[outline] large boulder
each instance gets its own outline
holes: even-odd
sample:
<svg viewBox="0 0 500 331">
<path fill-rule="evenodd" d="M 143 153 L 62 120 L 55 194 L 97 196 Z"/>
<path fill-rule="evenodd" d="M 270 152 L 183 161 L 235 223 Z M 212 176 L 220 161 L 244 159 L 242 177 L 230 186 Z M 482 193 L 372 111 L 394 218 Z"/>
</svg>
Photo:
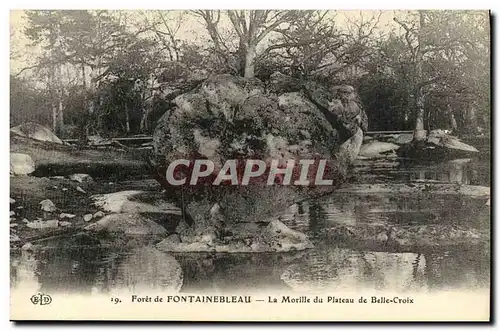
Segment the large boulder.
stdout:
<svg viewBox="0 0 500 331">
<path fill-rule="evenodd" d="M 44 126 L 34 123 L 30 122 L 26 122 L 14 127 L 10 129 L 11 134 L 15 134 L 21 136 L 37 140 L 42 141 L 50 142 L 59 144 L 63 144 L 63 142 L 49 129 Z"/>
<path fill-rule="evenodd" d="M 31 173 L 35 171 L 35 164 L 33 160 L 29 155 L 21 153 L 10 153 L 10 174 L 17 175 L 26 175 Z"/>
<path fill-rule="evenodd" d="M 210 219 L 209 211 L 215 203 L 219 204 L 224 219 L 239 222 L 260 222 L 277 214 L 295 202 L 316 193 L 331 190 L 345 179 L 348 168 L 359 152 L 367 122 L 365 114 L 352 87 L 342 86 L 329 88 L 278 74 L 267 86 L 257 79 L 248 79 L 227 75 L 219 75 L 207 79 L 198 87 L 175 98 L 175 106 L 163 115 L 154 131 L 154 150 L 159 162 L 157 178 L 165 187 L 171 196 L 184 206 L 197 223 Z M 205 185 L 178 187 L 169 186 L 165 179 L 166 165 L 177 159 L 200 159 L 201 157 L 214 161 L 216 172 L 229 159 L 245 160 L 258 159 L 270 164 L 271 160 L 278 160 L 279 164 L 285 164 L 289 160 L 312 159 L 326 159 L 329 178 L 334 180 L 334 184 L 328 187 L 259 185 L 240 186 L 223 185 L 219 186 Z"/>
<path fill-rule="evenodd" d="M 356 129 L 343 140 L 339 138 L 339 131 L 345 130 L 345 122 L 339 115 L 352 116 L 355 111 L 364 116 L 364 112 L 355 98 L 355 94 L 352 88 L 339 89 L 332 88 L 332 92 L 325 91 L 319 96 L 310 96 L 312 92 L 305 87 L 298 91 L 287 92 L 276 94 L 265 90 L 262 82 L 256 79 L 248 79 L 227 75 L 219 75 L 206 80 L 199 88 L 179 96 L 174 100 L 176 107 L 167 111 L 159 121 L 154 133 L 154 145 L 156 154 L 167 157 L 167 162 L 180 156 L 199 156 L 224 160 L 242 156 L 246 157 L 269 156 L 276 147 L 283 153 L 305 157 L 318 154 L 325 158 L 333 156 L 340 145 L 356 133 Z M 334 110 L 330 111 L 332 118 L 326 118 L 325 113 L 329 107 Z M 357 119 L 350 118 L 354 124 Z"/>
</svg>

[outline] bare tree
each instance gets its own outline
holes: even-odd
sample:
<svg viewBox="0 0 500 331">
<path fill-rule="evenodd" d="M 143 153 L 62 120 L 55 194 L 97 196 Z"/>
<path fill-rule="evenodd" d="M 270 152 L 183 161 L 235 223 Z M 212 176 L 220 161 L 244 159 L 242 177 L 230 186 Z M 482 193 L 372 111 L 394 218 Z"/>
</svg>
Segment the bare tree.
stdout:
<svg viewBox="0 0 500 331">
<path fill-rule="evenodd" d="M 182 43 L 178 36 L 179 31 L 186 18 L 185 12 L 181 11 L 165 11 L 158 10 L 151 12 L 141 12 L 143 27 L 153 33 L 154 39 L 159 41 L 161 44 L 161 50 L 166 52 L 170 61 L 179 61 L 181 58 L 181 45 Z"/>
<path fill-rule="evenodd" d="M 260 59 L 259 55 L 264 54 L 274 49 L 289 47 L 289 43 L 274 44 L 266 47 L 262 50 L 258 50 L 267 36 L 273 32 L 279 32 L 280 28 L 286 27 L 306 13 L 302 11 L 286 10 L 232 10 L 224 11 L 199 10 L 192 12 L 197 16 L 202 18 L 221 62 L 225 62 L 229 66 L 231 70 L 247 78 L 251 78 L 255 76 L 255 68 L 257 63 Z M 220 24 L 223 14 L 229 19 L 231 26 L 237 37 L 237 64 L 230 60 L 229 55 L 231 51 L 227 41 L 222 38 L 220 31 Z"/>
<path fill-rule="evenodd" d="M 425 106 L 426 98 L 432 92 L 440 89 L 445 84 L 456 91 L 461 90 L 456 81 L 459 80 L 467 56 L 463 49 L 470 43 L 469 34 L 464 31 L 468 25 L 466 13 L 453 11 L 419 11 L 411 13 L 404 18 L 395 17 L 394 21 L 403 29 L 400 39 L 406 50 L 401 56 L 406 56 L 405 63 L 408 67 L 406 71 L 407 80 L 410 84 L 415 107 L 415 117 L 414 140 L 419 141 L 426 138 L 426 133 L 424 125 Z M 452 111 L 448 106 L 448 112 Z"/>
</svg>

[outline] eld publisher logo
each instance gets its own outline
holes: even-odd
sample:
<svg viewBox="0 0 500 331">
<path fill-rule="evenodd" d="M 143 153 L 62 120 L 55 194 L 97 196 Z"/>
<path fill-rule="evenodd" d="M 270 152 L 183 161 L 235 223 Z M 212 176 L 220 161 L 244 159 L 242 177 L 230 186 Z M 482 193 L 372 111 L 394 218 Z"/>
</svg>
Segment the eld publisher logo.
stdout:
<svg viewBox="0 0 500 331">
<path fill-rule="evenodd" d="M 52 300 L 51 296 L 46 294 L 39 293 L 37 294 L 32 296 L 30 300 L 31 300 L 32 304 L 37 305 L 47 305 L 51 303 L 52 301 Z"/>
</svg>

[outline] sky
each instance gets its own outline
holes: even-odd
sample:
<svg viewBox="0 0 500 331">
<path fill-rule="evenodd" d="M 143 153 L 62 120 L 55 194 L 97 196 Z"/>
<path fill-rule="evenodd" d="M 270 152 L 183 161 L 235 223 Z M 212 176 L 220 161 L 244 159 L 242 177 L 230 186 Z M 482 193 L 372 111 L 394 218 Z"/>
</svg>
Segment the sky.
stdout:
<svg viewBox="0 0 500 331">
<path fill-rule="evenodd" d="M 10 47 L 11 51 L 10 66 L 10 72 L 14 74 L 18 72 L 23 68 L 32 65 L 32 61 L 39 50 L 29 47 L 29 40 L 24 36 L 23 31 L 26 22 L 23 10 L 11 10 L 10 15 Z M 205 31 L 203 25 L 199 19 L 192 17 L 188 15 L 181 27 L 179 31 L 179 39 L 187 40 L 198 39 L 208 36 Z M 335 12 L 335 23 L 341 28 L 346 27 L 349 20 L 356 21 L 365 20 L 378 15 L 380 11 L 362 10 L 343 10 Z M 384 31 L 388 30 L 392 23 L 392 19 L 394 15 L 394 10 L 382 12 L 378 26 L 379 31 Z M 140 16 L 138 11 L 130 11 L 136 16 Z M 174 12 L 169 15 L 174 17 L 180 12 Z M 224 23 L 229 25 L 229 22 Z"/>
</svg>

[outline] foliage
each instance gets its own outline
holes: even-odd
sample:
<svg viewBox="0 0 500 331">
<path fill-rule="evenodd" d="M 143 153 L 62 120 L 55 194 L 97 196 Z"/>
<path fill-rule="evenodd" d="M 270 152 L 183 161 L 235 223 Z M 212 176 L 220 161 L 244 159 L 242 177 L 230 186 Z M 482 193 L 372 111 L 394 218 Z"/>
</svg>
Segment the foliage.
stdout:
<svg viewBox="0 0 500 331">
<path fill-rule="evenodd" d="M 20 71 L 11 73 L 11 126 L 28 120 L 51 126 L 62 137 L 74 137 L 95 134 L 113 136 L 151 132 L 158 118 L 171 107 L 173 98 L 212 75 L 224 73 L 258 78 L 266 82 L 276 72 L 328 84 L 348 83 L 357 87 L 369 119 L 370 129 L 377 130 L 413 129 L 419 117 L 426 128 L 449 128 L 453 116 L 460 133 L 475 133 L 479 127 L 488 131 L 490 114 L 490 34 L 488 13 L 473 11 L 409 11 L 383 14 L 395 17 L 388 27 L 381 27 L 381 13 L 350 15 L 343 23 L 334 11 L 309 10 L 305 11 L 290 10 L 166 11 L 44 10 L 26 12 L 23 34 L 29 41 L 27 65 Z"/>
</svg>

